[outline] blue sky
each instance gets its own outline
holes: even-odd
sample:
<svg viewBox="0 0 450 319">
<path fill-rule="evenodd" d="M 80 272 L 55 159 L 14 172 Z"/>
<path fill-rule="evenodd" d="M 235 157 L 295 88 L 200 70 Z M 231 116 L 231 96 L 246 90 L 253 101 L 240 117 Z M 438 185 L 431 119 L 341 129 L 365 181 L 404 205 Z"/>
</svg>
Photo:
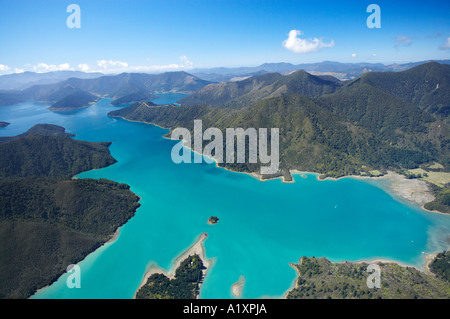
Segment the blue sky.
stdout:
<svg viewBox="0 0 450 319">
<path fill-rule="evenodd" d="M 333 1 L 197 0 L 165 0 L 161 1 L 127 0 L 46 0 L 0 0 L 0 31 L 2 48 L 0 52 L 0 73 L 4 74 L 22 70 L 43 71 L 66 69 L 109 72 L 126 71 L 139 71 L 152 72 L 181 69 L 223 66 L 227 67 L 254 66 L 267 62 L 307 63 L 324 61 L 400 63 L 433 59 L 450 59 L 450 1 L 361 1 Z M 369 29 L 366 24 L 367 16 L 366 7 L 372 3 L 378 4 L 381 9 L 381 29 Z M 66 11 L 67 5 L 78 4 L 81 10 L 81 28 L 68 29 L 66 22 L 69 15 Z M 291 46 L 285 44 L 290 33 L 292 37 Z"/>
</svg>

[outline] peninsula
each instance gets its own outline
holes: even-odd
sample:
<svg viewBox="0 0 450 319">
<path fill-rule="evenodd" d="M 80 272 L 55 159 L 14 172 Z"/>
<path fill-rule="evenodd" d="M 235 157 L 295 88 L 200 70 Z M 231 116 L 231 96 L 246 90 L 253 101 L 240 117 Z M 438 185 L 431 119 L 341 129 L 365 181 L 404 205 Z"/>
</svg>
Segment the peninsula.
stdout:
<svg viewBox="0 0 450 319">
<path fill-rule="evenodd" d="M 203 242 L 205 241 L 208 235 L 204 233 L 199 236 L 195 243 L 179 256 L 175 260 L 172 270 L 168 272 L 164 271 L 156 265 L 151 265 L 144 275 L 143 279 L 136 292 L 135 299 L 194 299 L 199 298 L 201 285 L 208 269 L 212 266 L 212 262 L 206 258 Z"/>
<path fill-rule="evenodd" d="M 68 265 L 77 263 L 113 237 L 119 227 L 133 217 L 139 205 L 139 197 L 132 193 L 127 185 L 104 179 L 72 179 L 73 176 L 87 170 L 105 167 L 116 162 L 107 149 L 110 143 L 98 143 L 81 141 L 70 138 L 63 128 L 55 125 L 36 125 L 24 134 L 14 137 L 0 139 L 0 239 L 2 246 L 0 253 L 0 298 L 28 298 L 39 289 L 52 283 L 65 273 Z"/>
<path fill-rule="evenodd" d="M 422 271 L 412 267 L 403 266 L 396 263 L 385 261 L 332 263 L 327 258 L 302 257 L 298 264 L 290 264 L 298 272 L 298 278 L 293 289 L 286 294 L 286 299 L 379 299 L 450 299 L 450 286 L 448 281 L 450 268 L 448 263 L 449 254 L 441 253 L 431 263 L 431 268 L 435 273 Z M 377 264 L 380 268 L 380 288 L 368 288 L 367 279 L 370 274 L 367 270 L 368 264 Z"/>
</svg>

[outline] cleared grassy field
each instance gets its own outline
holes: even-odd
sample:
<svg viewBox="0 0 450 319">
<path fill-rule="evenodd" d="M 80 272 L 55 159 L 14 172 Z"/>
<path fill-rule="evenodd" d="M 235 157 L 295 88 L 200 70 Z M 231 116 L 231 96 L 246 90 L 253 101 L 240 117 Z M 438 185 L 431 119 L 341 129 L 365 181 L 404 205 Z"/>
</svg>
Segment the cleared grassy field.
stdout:
<svg viewBox="0 0 450 319">
<path fill-rule="evenodd" d="M 444 168 L 443 165 L 440 164 L 436 162 L 434 164 L 427 166 L 431 169 L 442 169 Z"/>
<path fill-rule="evenodd" d="M 436 185 L 443 188 L 446 183 L 450 183 L 450 173 L 448 172 L 434 172 L 430 171 L 428 172 L 425 170 L 421 168 L 416 168 L 418 169 L 414 169 L 408 170 L 408 171 L 413 174 L 422 174 L 422 178 L 419 178 L 426 181 L 427 181 Z M 423 177 L 424 173 L 428 174 L 428 177 Z"/>
</svg>

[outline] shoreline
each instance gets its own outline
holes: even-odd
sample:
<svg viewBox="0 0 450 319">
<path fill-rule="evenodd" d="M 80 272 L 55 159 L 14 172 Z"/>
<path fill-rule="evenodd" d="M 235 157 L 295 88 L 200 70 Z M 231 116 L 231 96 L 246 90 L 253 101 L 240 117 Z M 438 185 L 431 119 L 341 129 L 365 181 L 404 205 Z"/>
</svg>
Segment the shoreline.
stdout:
<svg viewBox="0 0 450 319">
<path fill-rule="evenodd" d="M 424 253 L 425 255 L 424 257 L 425 263 L 422 267 L 418 267 L 413 265 L 409 265 L 401 262 L 389 259 L 381 258 L 376 258 L 368 260 L 365 259 L 356 261 L 351 261 L 345 260 L 338 262 L 334 262 L 326 257 L 322 257 L 330 261 L 333 264 L 342 264 L 346 263 L 359 264 L 395 264 L 401 267 L 406 268 L 411 267 L 429 276 L 437 276 L 429 270 L 429 266 L 439 252 L 434 252 L 432 253 Z M 289 266 L 295 270 L 297 274 L 297 277 L 288 289 L 282 296 L 281 299 L 286 299 L 290 291 L 298 287 L 298 279 L 300 278 L 300 274 L 298 269 L 296 266 L 301 263 L 302 256 L 297 263 L 293 263 L 289 262 Z M 317 258 L 323 258 L 321 257 L 314 257 Z"/>
<path fill-rule="evenodd" d="M 198 287 L 199 294 L 197 297 L 199 300 L 202 283 L 206 276 L 208 271 L 213 265 L 213 260 L 207 258 L 204 245 L 204 242 L 209 235 L 206 233 L 202 233 L 195 242 L 174 259 L 172 263 L 171 267 L 169 271 L 163 269 L 155 263 L 152 263 L 145 272 L 141 281 L 133 296 L 133 299 L 136 299 L 136 295 L 139 290 L 147 283 L 148 278 L 152 275 L 156 273 L 163 274 L 171 280 L 175 278 L 175 274 L 176 270 L 184 260 L 190 256 L 197 254 L 200 258 L 205 268 L 203 271 L 203 277 L 202 282 L 199 283 L 199 289 Z"/>
<path fill-rule="evenodd" d="M 215 162 L 216 167 L 235 173 L 241 173 L 246 174 L 262 182 L 278 179 L 287 184 L 296 182 L 294 176 L 295 175 L 299 175 L 303 178 L 307 178 L 306 174 L 312 174 L 317 175 L 316 179 L 319 181 L 331 180 L 336 181 L 343 178 L 352 178 L 372 181 L 375 180 L 387 180 L 389 184 L 386 188 L 379 186 L 391 195 L 393 194 L 397 197 L 419 206 L 421 209 L 431 213 L 435 213 L 445 215 L 449 215 L 439 211 L 432 211 L 424 208 L 425 204 L 434 200 L 435 196 L 432 194 L 428 185 L 425 181 L 414 179 L 408 179 L 404 176 L 389 170 L 386 175 L 378 176 L 349 175 L 336 178 L 332 177 L 318 178 L 322 174 L 315 172 L 310 172 L 296 169 L 288 170 L 293 180 L 287 181 L 284 175 L 267 178 L 263 178 L 263 175 L 255 172 L 243 172 L 235 171 L 229 168 L 220 166 L 217 160 L 199 153 L 187 146 L 183 142 L 183 146 L 192 152 L 208 158 Z M 113 117 L 117 117 L 127 121 L 154 125 L 162 129 L 169 130 L 169 133 L 173 130 L 154 123 L 143 121 L 130 120 L 122 116 L 110 116 Z M 173 140 L 165 134 L 162 137 L 171 140 Z"/>
</svg>

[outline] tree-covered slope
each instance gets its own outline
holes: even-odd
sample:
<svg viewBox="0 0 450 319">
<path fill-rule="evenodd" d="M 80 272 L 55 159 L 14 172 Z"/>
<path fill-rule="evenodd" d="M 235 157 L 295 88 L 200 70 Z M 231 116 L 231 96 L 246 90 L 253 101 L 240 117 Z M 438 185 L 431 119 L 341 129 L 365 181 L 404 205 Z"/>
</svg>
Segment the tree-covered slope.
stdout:
<svg viewBox="0 0 450 319">
<path fill-rule="evenodd" d="M 108 147 L 110 143 L 100 143 L 80 141 L 58 136 L 27 135 L 27 136 L 4 143 L 0 143 L 0 177 L 18 177 L 37 176 L 60 177 L 69 178 L 83 171 L 104 167 L 115 163 L 109 152 Z"/>
<path fill-rule="evenodd" d="M 312 75 L 302 70 L 283 76 L 277 73 L 269 73 L 253 77 L 240 81 L 215 84 L 211 84 L 205 87 L 191 95 L 179 101 L 180 104 L 190 106 L 204 104 L 215 106 L 233 107 L 237 107 L 249 105 L 264 99 L 285 95 L 294 94 L 300 94 L 309 97 L 317 97 L 321 95 L 334 92 L 336 88 L 340 87 L 341 83 L 338 81 Z"/>
<path fill-rule="evenodd" d="M 0 298 L 27 298 L 38 289 L 48 285 L 66 271 L 68 265 L 76 263 L 113 236 L 115 230 L 133 216 L 138 206 L 138 197 L 129 190 L 129 186 L 106 180 L 78 179 L 69 179 L 82 171 L 108 166 L 115 162 L 108 150 L 109 143 L 96 143 L 73 140 L 64 128 L 54 125 L 42 124 L 33 127 L 25 133 L 15 137 L 3 138 L 0 142 L 0 244 Z"/>
<path fill-rule="evenodd" d="M 152 123 L 169 128 L 184 127 L 192 130 L 194 119 L 202 119 L 204 129 L 217 126 L 224 134 L 226 128 L 280 128 L 280 166 L 282 170 L 297 169 L 318 172 L 330 176 L 339 176 L 351 174 L 359 174 L 363 165 L 381 169 L 396 168 L 411 168 L 434 159 L 448 160 L 446 127 L 443 123 L 440 128 L 431 116 L 412 104 L 406 104 L 395 97 L 371 87 L 362 86 L 347 89 L 315 100 L 299 95 L 289 95 L 266 99 L 245 107 L 235 108 L 221 108 L 209 106 L 149 106 L 143 103 L 109 113 L 113 116 L 120 116 L 131 120 Z M 256 164 L 223 164 L 227 167 L 238 171 L 257 172 L 260 166 Z"/>
<path fill-rule="evenodd" d="M 130 192 L 129 186 L 106 180 L 96 180 L 86 179 L 66 180 L 57 178 L 37 177 L 0 179 L 0 265 L 0 298 L 27 298 L 38 289 L 48 285 L 66 271 L 68 265 L 75 264 L 112 237 L 116 229 L 132 217 L 139 204 L 137 196 Z"/>
<path fill-rule="evenodd" d="M 367 284 L 367 279 L 372 272 L 367 271 L 369 263 L 354 263 L 350 262 L 334 263 L 325 258 L 314 258 L 302 257 L 299 264 L 293 266 L 297 269 L 299 276 L 294 289 L 290 290 L 287 296 L 288 299 L 450 299 L 450 287 L 446 281 L 411 267 L 406 267 L 393 263 L 376 263 L 380 268 L 380 288 L 369 288 Z"/>
<path fill-rule="evenodd" d="M 401 72 L 371 72 L 365 74 L 348 85 L 353 85 L 353 83 L 364 83 L 383 90 L 408 102 L 416 105 L 432 114 L 434 114 L 442 119 L 450 116 L 450 65 L 442 64 L 435 62 L 429 62 Z"/>
</svg>

